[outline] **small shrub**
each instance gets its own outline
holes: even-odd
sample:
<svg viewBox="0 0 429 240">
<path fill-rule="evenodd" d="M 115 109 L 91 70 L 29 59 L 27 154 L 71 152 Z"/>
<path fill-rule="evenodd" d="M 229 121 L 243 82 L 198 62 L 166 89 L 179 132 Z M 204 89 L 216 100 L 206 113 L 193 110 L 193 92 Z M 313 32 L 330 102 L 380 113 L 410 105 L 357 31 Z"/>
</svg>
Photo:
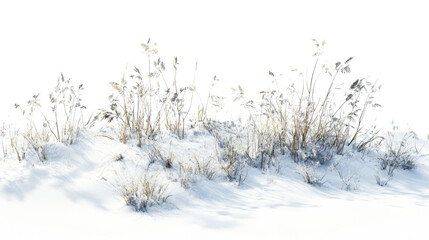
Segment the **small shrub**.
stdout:
<svg viewBox="0 0 429 240">
<path fill-rule="evenodd" d="M 145 176 L 135 178 L 120 184 L 119 183 L 118 189 L 120 193 L 126 204 L 126 205 L 134 207 L 136 211 L 141 211 L 145 212 L 147 209 L 155 204 L 158 205 L 165 203 L 170 196 L 167 192 L 168 185 L 159 182 L 154 176 L 147 174 L 143 175 Z"/>
</svg>

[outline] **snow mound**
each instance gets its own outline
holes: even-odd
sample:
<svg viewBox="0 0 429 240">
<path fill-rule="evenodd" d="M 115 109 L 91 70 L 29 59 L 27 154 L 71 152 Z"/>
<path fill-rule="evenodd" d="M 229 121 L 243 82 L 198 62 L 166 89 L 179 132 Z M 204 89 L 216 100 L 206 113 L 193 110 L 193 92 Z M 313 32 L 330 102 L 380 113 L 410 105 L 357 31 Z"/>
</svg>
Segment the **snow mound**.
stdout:
<svg viewBox="0 0 429 240">
<path fill-rule="evenodd" d="M 379 166 L 375 153 L 356 153 L 351 149 L 341 156 L 335 156 L 331 163 L 308 170 L 322 179 L 322 185 L 309 185 L 303 181 L 300 167 L 287 156 L 279 156 L 279 165 L 263 170 L 247 166 L 245 180 L 240 184 L 236 181 L 228 181 L 226 175 L 217 159 L 218 142 L 210 132 L 192 129 L 183 140 L 167 134 L 156 141 L 147 141 L 141 149 L 132 143 L 123 144 L 109 138 L 97 131 L 86 131 L 75 144 L 68 146 L 57 143 L 49 145 L 49 159 L 42 163 L 34 156 L 29 156 L 26 161 L 19 162 L 11 157 L 0 161 L 0 223 L 2 236 L 7 239 L 110 239 L 143 237 L 185 239 L 245 239 L 267 238 L 274 239 L 313 239 L 318 238 L 343 239 L 382 238 L 399 239 L 422 236 L 426 233 L 424 224 L 429 220 L 429 156 L 429 141 L 417 140 L 423 155 L 412 170 L 397 170 L 393 178 L 383 187 L 376 184 L 375 176 Z M 140 212 L 125 204 L 118 187 L 132 178 L 150 174 L 167 187 L 168 200 L 162 205 L 155 204 L 144 212 Z M 212 174 L 199 170 L 204 161 Z M 172 159 L 169 166 L 164 159 Z M 385 172 L 381 172 L 381 177 L 386 178 Z"/>
</svg>

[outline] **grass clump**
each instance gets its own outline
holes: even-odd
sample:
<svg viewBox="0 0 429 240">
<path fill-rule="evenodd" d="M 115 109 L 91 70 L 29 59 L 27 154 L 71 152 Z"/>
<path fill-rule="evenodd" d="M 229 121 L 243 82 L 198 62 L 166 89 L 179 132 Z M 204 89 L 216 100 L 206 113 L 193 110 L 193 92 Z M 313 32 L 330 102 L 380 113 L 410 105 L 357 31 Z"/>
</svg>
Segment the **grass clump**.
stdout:
<svg viewBox="0 0 429 240">
<path fill-rule="evenodd" d="M 26 154 L 28 147 L 28 143 L 23 137 L 19 130 L 9 125 L 6 127 L 3 125 L 2 133 L 3 137 L 9 140 L 9 145 L 12 152 L 14 152 L 19 162 L 20 162 L 26 158 Z M 2 146 L 4 158 L 6 158 L 8 154 L 9 147 L 5 143 L 3 138 L 2 142 Z"/>
<path fill-rule="evenodd" d="M 120 193 L 126 204 L 126 205 L 134 207 L 136 211 L 140 211 L 147 212 L 148 208 L 154 205 L 161 205 L 167 201 L 170 196 L 167 192 L 168 188 L 168 185 L 160 182 L 152 175 L 146 173 L 144 176 L 137 177 L 125 182 L 118 185 L 118 190 Z"/>
<path fill-rule="evenodd" d="M 277 77 L 270 70 L 269 75 L 274 85 L 272 89 L 260 91 L 260 101 L 245 99 L 243 88 L 233 89 L 236 95 L 236 100 L 241 101 L 241 105 L 249 110 L 250 127 L 254 129 L 252 143 L 256 145 L 253 149 L 255 155 L 259 157 L 261 167 L 277 153 L 283 154 L 290 153 L 294 161 L 298 163 L 308 161 L 323 164 L 331 160 L 335 154 L 342 154 L 346 146 L 354 147 L 359 151 L 366 150 L 377 137 L 378 131 L 365 131 L 364 124 L 365 115 L 369 107 L 378 107 L 381 106 L 373 102 L 374 95 L 381 87 L 365 78 L 353 80 L 339 81 L 340 75 L 347 79 L 347 75 L 351 72 L 350 65 L 352 57 L 343 62 L 336 62 L 333 67 L 328 64 L 321 65 L 320 61 L 324 50 L 324 42 L 320 44 L 314 39 L 316 46 L 315 61 L 310 74 L 299 73 L 297 77 L 302 79 L 292 83 L 281 90 Z"/>
<path fill-rule="evenodd" d="M 110 82 L 111 86 L 115 89 L 115 93 L 109 96 L 110 105 L 110 109 L 102 109 L 101 114 L 101 119 L 110 122 L 114 121 L 114 128 L 120 140 L 125 144 L 130 139 L 136 138 L 138 142 L 137 145 L 141 147 L 144 139 L 152 139 L 161 134 L 163 130 L 167 131 L 175 135 L 181 139 L 185 136 L 185 124 L 192 106 L 193 96 L 195 89 L 194 85 L 179 87 L 177 82 L 178 64 L 179 66 L 178 58 L 174 56 L 173 65 L 174 73 L 172 79 L 167 79 L 165 72 L 166 70 L 165 64 L 158 56 L 157 43 L 151 44 L 149 39 L 147 43 L 141 44 L 148 59 L 147 72 L 135 67 L 129 78 L 123 77 L 120 82 Z M 157 58 L 157 60 L 152 62 L 151 58 Z M 185 101 L 188 97 L 190 95 L 190 101 Z M 197 71 L 197 63 L 194 70 Z"/>
<path fill-rule="evenodd" d="M 386 186 L 391 179 L 392 179 L 392 175 L 388 175 L 387 178 L 382 178 L 380 175 L 380 173 L 377 169 L 375 176 L 376 182 L 379 186 Z"/>
<path fill-rule="evenodd" d="M 237 181 L 239 185 L 246 179 L 247 173 L 247 169 L 248 165 L 244 156 L 240 151 L 237 140 L 230 138 L 225 143 L 221 144 L 221 149 L 217 151 L 218 162 L 220 163 L 221 168 L 224 172 L 228 181 Z"/>
<path fill-rule="evenodd" d="M 178 161 L 179 167 L 179 172 L 180 182 L 182 187 L 186 189 L 190 187 L 191 182 L 194 181 L 196 176 L 202 176 L 210 180 L 214 178 L 216 174 L 216 169 L 213 162 L 211 158 L 204 159 L 198 158 L 194 153 L 191 160 L 190 158 L 188 162 Z"/>
<path fill-rule="evenodd" d="M 6 159 L 8 155 L 9 150 L 8 145 L 9 144 L 5 143 L 6 132 L 6 128 L 4 124 L 3 124 L 1 129 L 0 127 L 0 134 L 1 142 L 2 146 L 1 147 L 3 159 Z"/>
<path fill-rule="evenodd" d="M 323 182 L 324 176 L 320 176 L 317 170 L 319 163 L 314 163 L 313 165 L 302 163 L 300 163 L 299 166 L 299 173 L 302 177 L 305 183 L 312 185 L 323 185 L 324 181 Z"/>
<path fill-rule="evenodd" d="M 151 149 L 149 154 L 151 161 L 151 162 L 155 162 L 157 160 L 162 162 L 164 166 L 164 167 L 169 169 L 173 167 L 173 164 L 175 157 L 171 151 L 168 153 L 163 152 L 160 148 L 154 145 L 153 145 Z"/>
<path fill-rule="evenodd" d="M 156 92 L 151 86 L 147 87 L 143 82 L 143 78 L 138 75 L 137 77 L 138 81 L 131 85 L 123 77 L 120 83 L 114 82 L 109 83 L 116 91 L 116 93 L 109 96 L 110 106 L 108 110 L 104 109 L 101 114 L 103 120 L 105 119 L 109 122 L 115 121 L 115 130 L 121 142 L 126 143 L 129 138 L 136 137 L 138 141 L 138 146 L 141 147 L 143 138 L 154 139 L 160 132 L 160 127 L 161 111 L 159 106 L 155 107 L 154 104 L 160 104 L 152 101 Z M 136 73 L 140 73 L 139 69 L 135 68 Z"/>
<path fill-rule="evenodd" d="M 42 107 L 42 102 L 40 98 L 40 94 L 36 94 L 27 102 L 27 106 L 22 106 L 15 103 L 15 108 L 20 109 L 26 121 L 25 131 L 21 133 L 27 145 L 31 147 L 41 161 L 47 160 L 48 154 L 48 143 L 52 140 L 69 145 L 73 144 L 78 137 L 80 132 L 91 122 L 89 120 L 86 124 L 83 119 L 83 110 L 87 108 L 82 104 L 81 94 L 84 89 L 83 85 L 74 86 L 71 82 L 70 78 L 66 78 L 61 74 L 54 89 L 49 95 L 50 111 L 46 112 Z M 18 142 L 16 139 L 19 133 L 15 132 L 14 134 L 10 134 L 11 146 L 17 153 L 18 159 L 23 159 L 22 154 L 18 154 Z"/>
<path fill-rule="evenodd" d="M 419 151 L 415 144 L 417 137 L 416 133 L 409 131 L 403 134 L 396 134 L 393 132 L 388 132 L 388 135 L 384 142 L 385 151 L 378 158 L 381 170 L 387 170 L 389 176 L 391 177 L 396 169 L 401 168 L 405 170 L 414 168 L 416 160 L 420 157 Z"/>
</svg>

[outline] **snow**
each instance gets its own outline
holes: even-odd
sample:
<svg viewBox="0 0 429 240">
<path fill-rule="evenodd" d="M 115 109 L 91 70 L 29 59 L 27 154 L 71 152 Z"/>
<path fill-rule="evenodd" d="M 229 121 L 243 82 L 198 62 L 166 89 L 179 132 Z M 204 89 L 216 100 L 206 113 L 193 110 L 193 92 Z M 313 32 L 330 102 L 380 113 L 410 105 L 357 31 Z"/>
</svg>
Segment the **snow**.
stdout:
<svg viewBox="0 0 429 240">
<path fill-rule="evenodd" d="M 172 56 L 178 56 L 180 64 L 179 80 L 193 79 L 194 62 L 198 59 L 197 90 L 207 90 L 215 74 L 220 80 L 214 91 L 229 96 L 231 87 L 244 86 L 247 95 L 266 87 L 268 70 L 286 77 L 290 68 L 311 69 L 312 38 L 327 41 L 326 58 L 329 63 L 355 56 L 351 71 L 360 78 L 370 74 L 370 79 L 378 79 L 383 86 L 376 98 L 382 106 L 372 116 L 383 131 L 390 129 L 392 120 L 404 130 L 408 126 L 419 134 L 417 145 L 422 154 L 413 170 L 398 169 L 386 186 L 376 185 L 375 175 L 378 170 L 383 181 L 389 176 L 378 168 L 377 153 L 359 154 L 349 148 L 343 156 L 335 156 L 336 169 L 330 164 L 319 167 L 315 172 L 323 178 L 323 185 L 307 185 L 299 173 L 299 166 L 287 156 L 279 156 L 280 166 L 263 170 L 249 167 L 243 184 L 228 180 L 215 159 L 217 140 L 204 130 L 191 129 L 183 140 L 167 134 L 155 141 L 147 141 L 141 149 L 131 140 L 127 145 L 106 137 L 116 135 L 98 126 L 85 131 L 73 145 L 50 143 L 48 161 L 42 162 L 30 151 L 24 161 L 19 162 L 10 148 L 6 157 L 0 156 L 0 239 L 313 239 L 421 239 L 426 236 L 429 217 L 429 141 L 424 139 L 428 134 L 427 92 L 428 86 L 426 61 L 429 51 L 427 25 L 429 21 L 424 2 L 410 1 L 406 4 L 391 2 L 387 8 L 384 2 L 364 1 L 345 4 L 341 1 L 263 2 L 218 1 L 210 4 L 197 1 L 123 1 L 119 4 L 105 1 L 76 1 L 70 2 L 43 0 L 36 3 L 32 1 L 0 2 L 0 84 L 0 123 L 17 123 L 25 120 L 18 112 L 12 111 L 14 103 L 24 103 L 34 94 L 39 92 L 45 96 L 52 89 L 61 71 L 76 84 L 83 83 L 86 88 L 83 99 L 91 112 L 107 106 L 107 96 L 112 92 L 108 82 L 120 80 L 125 70 L 141 65 L 145 57 L 141 53 L 140 43 L 150 38 L 159 43 L 160 56 L 170 65 Z M 168 184 L 169 199 L 162 206 L 155 205 L 146 212 L 137 212 L 122 199 L 118 185 L 145 174 L 149 170 L 160 182 Z M 180 185 L 179 160 L 190 165 L 195 155 L 199 159 L 212 160 L 215 177 L 210 180 L 203 176 L 192 176 L 187 190 Z M 171 169 L 166 169 L 160 161 L 151 162 L 151 151 L 155 147 L 166 153 L 172 151 L 175 160 Z M 237 113 L 233 106 L 226 106 L 228 111 L 213 116 L 220 120 L 229 120 Z M 351 180 L 349 192 L 338 173 Z M 6 137 L 0 136 L 1 144 L 9 145 Z"/>
<path fill-rule="evenodd" d="M 376 184 L 374 176 L 377 166 L 371 153 L 365 158 L 358 154 L 350 154 L 337 165 L 342 172 L 356 174 L 359 181 L 354 190 L 345 191 L 336 171 L 319 168 L 317 171 L 326 172 L 325 183 L 319 187 L 306 184 L 297 172 L 298 166 L 289 158 L 282 159 L 279 173 L 274 169 L 264 172 L 259 169 L 250 168 L 245 181 L 240 186 L 235 182 L 228 182 L 220 169 L 213 181 L 197 175 L 186 190 L 173 181 L 175 165 L 169 170 L 154 166 L 148 168 L 166 181 L 171 181 L 169 188 L 171 196 L 164 205 L 149 208 L 148 212 L 136 212 L 132 207 L 126 206 L 114 184 L 128 175 L 140 173 L 148 167 L 149 159 L 145 146 L 140 149 L 130 144 L 126 145 L 88 131 L 74 145 L 51 144 L 49 148 L 51 155 L 47 162 L 42 163 L 34 156 L 20 163 L 11 158 L 0 161 L 0 218 L 1 234 L 8 239 L 131 239 L 144 237 L 159 239 L 216 239 L 259 238 L 282 239 L 286 238 L 309 239 L 319 238 L 340 239 L 384 238 L 395 239 L 425 236 L 425 225 L 429 217 L 429 189 L 427 185 L 429 178 L 428 157 L 422 157 L 414 170 L 398 170 L 387 186 L 381 187 Z M 214 138 L 207 133 L 190 134 L 183 140 L 167 135 L 156 143 L 163 149 L 170 149 L 183 159 L 194 154 L 199 157 L 210 155 L 214 150 Z M 420 140 L 424 154 L 429 152 L 428 141 Z M 123 160 L 118 161 L 114 158 L 121 152 Z"/>
</svg>

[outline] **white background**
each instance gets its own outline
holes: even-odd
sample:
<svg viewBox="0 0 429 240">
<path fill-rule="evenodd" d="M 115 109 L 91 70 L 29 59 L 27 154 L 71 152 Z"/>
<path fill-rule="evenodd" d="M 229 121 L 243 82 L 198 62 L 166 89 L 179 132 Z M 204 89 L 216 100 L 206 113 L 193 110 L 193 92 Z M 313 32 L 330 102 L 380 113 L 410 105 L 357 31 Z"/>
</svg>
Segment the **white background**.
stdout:
<svg viewBox="0 0 429 240">
<path fill-rule="evenodd" d="M 184 67 L 191 69 L 195 59 L 199 61 L 198 81 L 209 83 L 215 73 L 225 85 L 232 87 L 240 84 L 245 87 L 264 86 L 268 70 L 278 73 L 289 71 L 292 66 L 304 69 L 311 65 L 313 46 L 311 38 L 327 41 L 326 57 L 333 62 L 355 56 L 351 70 L 363 77 L 370 75 L 372 79 L 379 79 L 384 85 L 379 97 L 383 107 L 378 116 L 385 123 L 393 119 L 400 124 L 407 123 L 424 138 L 429 132 L 428 94 L 428 69 L 429 39 L 427 27 L 429 20 L 425 1 L 220 1 L 10 1 L 0 0 L 0 95 L 1 119 L 5 119 L 14 103 L 24 103 L 33 93 L 47 92 L 53 87 L 60 72 L 87 86 L 87 102 L 95 106 L 106 103 L 105 98 L 111 91 L 108 82 L 120 80 L 126 66 L 137 65 L 142 53 L 139 44 L 150 38 L 158 43 L 161 54 L 169 57 L 178 56 Z"/>
</svg>

